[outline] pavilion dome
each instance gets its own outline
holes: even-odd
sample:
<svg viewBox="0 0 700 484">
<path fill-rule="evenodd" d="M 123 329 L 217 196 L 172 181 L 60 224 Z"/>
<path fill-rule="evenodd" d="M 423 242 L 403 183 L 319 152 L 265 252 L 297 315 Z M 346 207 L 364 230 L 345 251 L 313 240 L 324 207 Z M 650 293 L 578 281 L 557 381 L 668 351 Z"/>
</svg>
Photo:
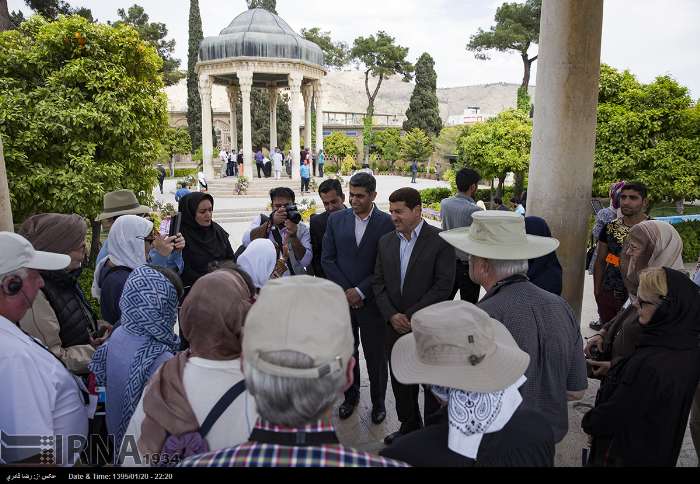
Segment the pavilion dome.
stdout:
<svg viewBox="0 0 700 484">
<path fill-rule="evenodd" d="M 261 8 L 247 10 L 239 15 L 216 37 L 208 37 L 202 40 L 199 50 L 199 61 L 221 60 L 240 57 L 275 58 L 302 61 L 312 64 L 323 66 L 324 62 L 323 52 L 319 46 L 305 39 L 294 31 L 281 17 Z"/>
</svg>

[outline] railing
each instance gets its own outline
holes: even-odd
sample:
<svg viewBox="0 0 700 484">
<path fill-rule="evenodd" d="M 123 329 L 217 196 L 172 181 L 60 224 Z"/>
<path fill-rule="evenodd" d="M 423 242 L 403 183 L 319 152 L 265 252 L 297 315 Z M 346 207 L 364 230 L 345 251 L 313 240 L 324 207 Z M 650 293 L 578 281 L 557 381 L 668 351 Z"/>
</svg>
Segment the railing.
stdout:
<svg viewBox="0 0 700 484">
<path fill-rule="evenodd" d="M 324 126 L 363 126 L 364 123 L 365 113 L 339 112 L 324 112 Z M 373 126 L 377 127 L 401 127 L 406 118 L 406 115 L 376 114 L 373 117 Z"/>
</svg>

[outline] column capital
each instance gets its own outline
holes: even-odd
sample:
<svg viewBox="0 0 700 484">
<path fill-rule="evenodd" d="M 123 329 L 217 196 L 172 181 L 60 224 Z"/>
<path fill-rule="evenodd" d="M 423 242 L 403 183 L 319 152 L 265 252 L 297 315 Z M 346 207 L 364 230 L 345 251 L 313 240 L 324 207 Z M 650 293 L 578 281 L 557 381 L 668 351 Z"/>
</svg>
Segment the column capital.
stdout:
<svg viewBox="0 0 700 484">
<path fill-rule="evenodd" d="M 238 88 L 237 86 L 232 84 L 227 86 L 227 92 L 230 103 L 235 103 L 238 93 Z"/>
<path fill-rule="evenodd" d="M 301 87 L 303 80 L 303 74 L 300 72 L 291 72 L 288 76 L 289 87 L 292 93 L 296 93 L 300 92 Z"/>
<path fill-rule="evenodd" d="M 253 71 L 238 71 L 236 72 L 239 82 L 240 89 L 242 94 L 249 96 L 252 88 L 253 80 Z"/>
<path fill-rule="evenodd" d="M 200 97 L 210 97 L 212 90 L 212 81 L 209 75 L 205 74 L 200 74 L 198 81 L 198 85 Z"/>
</svg>

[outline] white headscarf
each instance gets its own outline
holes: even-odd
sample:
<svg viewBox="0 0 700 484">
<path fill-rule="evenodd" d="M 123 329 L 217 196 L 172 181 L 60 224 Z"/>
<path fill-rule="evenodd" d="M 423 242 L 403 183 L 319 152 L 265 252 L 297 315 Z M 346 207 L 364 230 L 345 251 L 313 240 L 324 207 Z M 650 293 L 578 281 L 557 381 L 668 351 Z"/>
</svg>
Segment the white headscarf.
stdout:
<svg viewBox="0 0 700 484">
<path fill-rule="evenodd" d="M 261 289 L 268 281 L 275 267 L 277 258 L 277 252 L 273 243 L 268 239 L 256 239 L 251 242 L 241 256 L 236 260 L 242 269 L 250 275 L 256 288 Z"/>
<path fill-rule="evenodd" d="M 150 220 L 134 215 L 125 215 L 117 219 L 110 230 L 107 242 L 107 256 L 98 263 L 94 273 L 92 288 L 92 296 L 99 299 L 101 294 L 101 289 L 99 285 L 100 272 L 108 260 L 116 266 L 124 266 L 133 270 L 142 265 L 146 264 L 144 238 L 149 236 L 153 228 L 153 224 Z"/>
<path fill-rule="evenodd" d="M 462 390 L 433 386 L 432 391 L 440 399 L 448 402 L 449 428 L 448 446 L 450 450 L 469 458 L 476 459 L 481 441 L 485 434 L 498 432 L 503 429 L 510 420 L 522 402 L 522 397 L 518 389 L 525 383 L 526 377 L 522 376 L 516 383 L 502 391 L 490 393 L 466 392 Z"/>
</svg>

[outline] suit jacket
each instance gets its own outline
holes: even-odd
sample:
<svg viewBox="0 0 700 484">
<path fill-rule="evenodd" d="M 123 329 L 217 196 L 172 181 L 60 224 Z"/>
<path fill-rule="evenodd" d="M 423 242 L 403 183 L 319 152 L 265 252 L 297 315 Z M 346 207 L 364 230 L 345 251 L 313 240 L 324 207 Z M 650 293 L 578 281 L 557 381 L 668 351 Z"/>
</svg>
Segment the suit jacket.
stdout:
<svg viewBox="0 0 700 484">
<path fill-rule="evenodd" d="M 326 276 L 321 263 L 323 241 L 327 225 L 328 219 L 331 214 L 327 211 L 323 212 L 323 213 L 311 216 L 310 223 L 310 232 L 313 256 L 311 267 L 313 270 L 313 275 L 322 278 L 326 278 Z"/>
<path fill-rule="evenodd" d="M 339 285 L 345 290 L 357 287 L 364 293 L 366 303 L 374 300 L 374 294 L 372 290 L 372 283 L 377 253 L 377 247 L 379 239 L 386 234 L 394 231 L 394 226 L 390 216 L 375 206 L 362 240 L 358 248 L 355 236 L 355 215 L 352 209 L 348 209 L 336 212 L 329 217 L 323 241 L 321 264 L 327 278 Z"/>
<path fill-rule="evenodd" d="M 405 277 L 402 294 L 401 289 L 400 240 L 395 231 L 386 235 L 380 240 L 373 285 L 378 307 L 383 317 L 387 322 L 394 315 L 398 313 L 406 314 L 410 319 L 415 312 L 436 303 L 449 300 L 453 289 L 456 270 L 454 249 L 438 235 L 441 230 L 425 222 L 413 249 Z"/>
</svg>

